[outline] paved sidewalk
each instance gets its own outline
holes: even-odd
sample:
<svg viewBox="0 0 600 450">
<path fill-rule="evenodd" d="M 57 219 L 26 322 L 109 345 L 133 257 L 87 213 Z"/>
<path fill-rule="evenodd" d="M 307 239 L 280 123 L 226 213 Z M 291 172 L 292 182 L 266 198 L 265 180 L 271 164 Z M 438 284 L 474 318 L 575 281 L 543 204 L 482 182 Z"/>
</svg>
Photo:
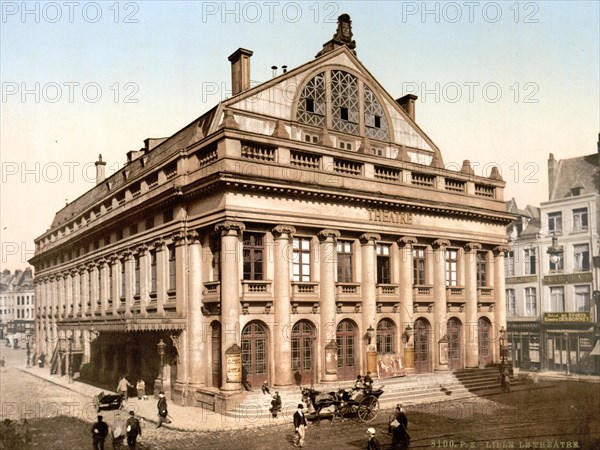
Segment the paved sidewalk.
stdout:
<svg viewBox="0 0 600 450">
<path fill-rule="evenodd" d="M 273 419 L 268 410 L 263 412 L 241 413 L 233 417 L 194 407 L 184 407 L 168 402 L 169 415 L 173 422 L 162 426 L 182 431 L 220 431 L 227 430 L 248 429 L 292 422 L 292 417 L 297 405 L 284 405 L 283 411 L 279 415 L 277 419 Z M 100 388 L 77 381 L 69 383 L 67 376 L 50 375 L 48 368 L 35 367 L 31 368 L 19 367 L 20 370 L 47 381 L 78 393 L 89 399 L 90 404 L 94 403 L 92 398 L 102 391 L 106 394 L 117 394 Z M 147 401 L 130 398 L 124 405 L 124 412 L 132 410 L 145 421 L 155 425 L 157 421 L 157 400 L 150 396 Z"/>
<path fill-rule="evenodd" d="M 577 381 L 591 382 L 596 383 L 600 383 L 600 376 L 596 375 L 588 375 L 572 374 L 566 375 L 565 372 L 551 371 L 545 371 L 541 372 L 533 371 L 528 371 L 520 370 L 518 376 L 522 378 L 527 378 L 535 380 L 554 380 Z"/>
</svg>

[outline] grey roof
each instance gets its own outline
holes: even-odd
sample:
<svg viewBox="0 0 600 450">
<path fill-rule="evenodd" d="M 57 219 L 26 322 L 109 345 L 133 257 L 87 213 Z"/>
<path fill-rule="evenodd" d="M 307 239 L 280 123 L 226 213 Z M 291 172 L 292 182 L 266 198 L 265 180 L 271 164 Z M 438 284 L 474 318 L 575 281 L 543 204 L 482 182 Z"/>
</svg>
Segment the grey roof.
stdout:
<svg viewBox="0 0 600 450">
<path fill-rule="evenodd" d="M 600 193 L 599 153 L 578 157 L 560 160 L 557 163 L 557 174 L 554 188 L 550 194 L 550 200 L 561 199 L 572 195 L 571 189 L 577 186 L 581 188 L 580 195 L 592 193 Z"/>
</svg>

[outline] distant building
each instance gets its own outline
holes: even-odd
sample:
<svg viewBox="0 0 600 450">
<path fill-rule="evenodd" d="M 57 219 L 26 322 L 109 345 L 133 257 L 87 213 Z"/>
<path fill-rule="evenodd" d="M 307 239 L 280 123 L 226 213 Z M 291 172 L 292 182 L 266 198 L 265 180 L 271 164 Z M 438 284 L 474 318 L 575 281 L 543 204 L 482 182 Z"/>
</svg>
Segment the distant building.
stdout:
<svg viewBox="0 0 600 450">
<path fill-rule="evenodd" d="M 0 275 L 0 337 L 4 339 L 8 336 L 19 334 L 33 333 L 35 320 L 35 292 L 31 267 L 23 270 L 17 270 L 13 273 L 8 270 L 4 270 Z"/>
<path fill-rule="evenodd" d="M 495 167 L 488 177 L 475 176 L 468 160 L 459 171 L 445 170 L 440 150 L 416 123 L 413 94 L 394 100 L 357 58 L 348 15 L 341 15 L 336 34 L 314 59 L 254 87 L 250 87 L 250 50 L 239 49 L 230 55 L 233 95 L 167 139 L 147 139 L 143 150 L 129 152 L 127 165 L 109 178 L 104 178 L 104 161 L 97 161 L 97 185 L 57 212 L 49 230 L 36 239 L 35 268 L 40 301 L 37 314 L 40 350 L 53 355 L 51 369 L 69 362 L 64 353 L 81 352 L 81 375 L 114 384 L 121 373 L 159 383 L 176 401 L 194 403 L 187 389 L 195 389 L 207 405 L 241 390 L 242 377 L 257 387 L 265 381 L 274 386 L 354 379 L 358 373 L 391 371 L 395 367 L 413 373 L 482 367 L 499 362 L 497 330 L 505 324 L 504 272 L 505 228 L 513 217 L 506 213 L 503 194 L 505 184 Z"/>
<path fill-rule="evenodd" d="M 593 293 L 599 289 L 599 222 L 600 192 L 599 153 L 557 161 L 551 153 L 548 162 L 549 188 L 549 200 L 542 203 L 540 208 L 528 206 L 525 210 L 519 210 L 514 200 L 508 203 L 508 210 L 518 215 L 519 219 L 508 227 L 510 251 L 505 259 L 507 316 L 511 356 L 515 366 L 526 369 L 589 373 L 597 371 L 594 347 L 597 343 L 598 308 L 592 300 Z"/>
</svg>

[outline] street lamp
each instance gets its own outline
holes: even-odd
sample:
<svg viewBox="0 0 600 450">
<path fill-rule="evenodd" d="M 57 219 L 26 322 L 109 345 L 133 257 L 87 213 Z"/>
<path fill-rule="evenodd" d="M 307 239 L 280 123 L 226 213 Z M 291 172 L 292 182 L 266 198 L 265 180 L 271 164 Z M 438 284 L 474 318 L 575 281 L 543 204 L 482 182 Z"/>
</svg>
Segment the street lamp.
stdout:
<svg viewBox="0 0 600 450">
<path fill-rule="evenodd" d="M 158 344 L 157 343 L 158 353 L 160 357 L 160 373 L 161 387 L 161 391 L 164 390 L 164 383 L 163 379 L 164 373 L 163 367 L 164 369 L 164 360 L 166 345 L 161 338 Z"/>
<path fill-rule="evenodd" d="M 68 364 L 69 362 L 68 381 L 69 383 L 73 383 L 73 376 L 74 372 L 73 368 L 72 347 L 73 342 L 74 340 L 72 336 L 69 336 L 68 340 L 69 344 L 68 353 Z"/>
<path fill-rule="evenodd" d="M 551 246 L 547 249 L 547 253 L 550 255 L 549 258 L 550 262 L 554 265 L 556 271 L 558 268 L 558 263 L 560 262 L 563 252 L 563 247 L 558 245 L 557 240 L 555 233 L 553 233 L 552 238 L 552 242 Z"/>
<path fill-rule="evenodd" d="M 563 335 L 565 340 L 566 354 L 566 371 L 565 373 L 567 376 L 570 375 L 570 352 L 569 333 L 564 331 Z"/>
<path fill-rule="evenodd" d="M 506 349 L 505 345 L 506 337 L 507 333 L 503 326 L 502 326 L 500 330 L 499 331 L 499 344 L 500 348 L 501 364 L 504 365 L 506 361 L 505 362 L 506 354 Z"/>
<path fill-rule="evenodd" d="M 371 324 L 370 324 L 367 330 L 368 344 L 370 345 L 374 336 L 374 331 L 375 331 Z"/>
<path fill-rule="evenodd" d="M 30 350 L 30 341 L 31 335 L 30 331 L 27 331 L 26 336 L 26 356 L 27 360 L 26 367 L 29 368 L 31 367 L 30 360 L 31 353 Z"/>
</svg>

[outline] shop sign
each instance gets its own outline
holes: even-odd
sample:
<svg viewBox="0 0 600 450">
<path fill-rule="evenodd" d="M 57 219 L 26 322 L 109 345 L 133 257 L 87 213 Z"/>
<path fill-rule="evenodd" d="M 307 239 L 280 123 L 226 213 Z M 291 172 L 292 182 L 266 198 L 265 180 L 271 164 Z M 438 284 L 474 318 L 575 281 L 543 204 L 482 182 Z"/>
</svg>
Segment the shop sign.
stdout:
<svg viewBox="0 0 600 450">
<path fill-rule="evenodd" d="M 583 273 L 562 274 L 543 276 L 543 285 L 563 284 L 582 283 L 588 282 L 592 282 L 592 272 L 581 272 Z"/>
<path fill-rule="evenodd" d="M 590 312 L 553 312 L 551 313 L 544 313 L 544 323 L 552 323 L 575 322 L 590 322 Z"/>
<path fill-rule="evenodd" d="M 507 327 L 508 325 L 508 331 L 510 332 L 527 331 L 539 331 L 539 323 L 537 322 L 508 322 Z"/>
<path fill-rule="evenodd" d="M 523 276 L 511 277 L 507 277 L 505 283 L 506 285 L 528 283 L 537 282 L 537 276 L 533 275 L 534 276 Z"/>
<path fill-rule="evenodd" d="M 585 351 L 591 351 L 593 346 L 592 347 L 592 342 L 590 338 L 586 337 L 581 337 L 580 336 L 579 341 L 580 350 Z"/>
</svg>

